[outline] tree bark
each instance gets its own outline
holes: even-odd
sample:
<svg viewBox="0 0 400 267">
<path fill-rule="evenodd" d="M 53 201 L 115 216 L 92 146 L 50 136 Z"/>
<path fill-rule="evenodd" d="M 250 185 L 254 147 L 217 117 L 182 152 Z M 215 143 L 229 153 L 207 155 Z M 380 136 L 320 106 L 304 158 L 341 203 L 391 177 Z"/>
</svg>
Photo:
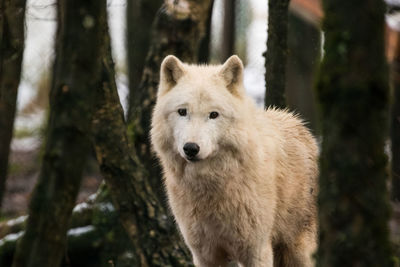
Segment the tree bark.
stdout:
<svg viewBox="0 0 400 267">
<path fill-rule="evenodd" d="M 21 76 L 21 65 L 23 56 L 24 44 L 25 12 L 26 0 L 2 0 L 0 3 L 0 115 L 0 203 L 0 209 L 5 188 L 8 166 L 8 161 L 13 130 L 14 121 L 16 110 L 16 105 L 18 88 Z"/>
<path fill-rule="evenodd" d="M 129 91 L 128 108 L 129 110 L 133 108 L 135 101 L 140 95 L 139 87 L 143 73 L 143 69 L 145 64 L 145 60 L 149 49 L 151 33 L 151 26 L 157 11 L 161 6 L 163 0 L 127 0 L 127 41 L 128 71 Z M 132 114 L 132 112 L 128 110 L 128 114 Z"/>
<path fill-rule="evenodd" d="M 265 65 L 266 71 L 265 78 L 266 84 L 265 107 L 273 106 L 281 108 L 286 108 L 285 93 L 286 72 L 287 50 L 288 14 L 288 9 L 290 0 L 268 0 L 268 7 L 269 12 L 268 19 L 268 29 L 267 50 L 265 54 Z"/>
<path fill-rule="evenodd" d="M 110 189 L 110 193 L 119 212 L 120 219 L 131 239 L 133 246 L 131 262 L 132 266 L 190 266 L 190 255 L 175 228 L 174 222 L 167 217 L 167 213 L 150 186 L 148 179 L 148 172 L 142 166 L 137 157 L 128 137 L 122 109 L 119 100 L 114 77 L 114 65 L 112 60 L 108 37 L 106 37 L 109 49 L 103 57 L 103 71 L 101 83 L 98 87 L 96 105 L 93 123 L 94 140 L 96 152 L 101 171 Z"/>
<path fill-rule="evenodd" d="M 214 0 L 212 0 L 210 6 L 208 15 L 206 23 L 206 31 L 204 36 L 199 46 L 198 58 L 198 62 L 201 64 L 205 64 L 209 63 L 211 52 L 210 54 L 211 44 L 211 40 L 212 20 L 213 8 L 214 4 Z"/>
<path fill-rule="evenodd" d="M 391 115 L 391 144 L 392 160 L 391 164 L 392 192 L 392 200 L 399 202 L 400 200 L 400 40 L 398 40 L 397 43 L 394 59 L 392 63 L 392 79 L 393 89 Z M 396 34 L 400 35 L 400 33 Z"/>
<path fill-rule="evenodd" d="M 46 138 L 46 145 L 39 180 L 34 190 L 29 208 L 29 216 L 25 233 L 19 243 L 14 260 L 13 267 L 20 267 L 31 266 L 52 267 L 59 266 L 65 250 L 66 240 L 66 234 L 71 214 L 79 188 L 86 156 L 89 151 L 90 145 L 91 123 L 95 93 L 94 86 L 99 84 L 101 65 L 100 59 L 101 49 L 101 33 L 100 22 L 106 18 L 106 1 L 98 1 L 58 0 L 58 26 L 56 50 L 56 55 L 50 99 L 50 115 Z"/>
<path fill-rule="evenodd" d="M 197 62 L 200 42 L 205 35 L 207 18 L 211 7 L 211 0 L 196 1 L 194 0 L 185 1 L 187 6 L 178 1 L 166 1 L 162 9 L 158 13 L 153 25 L 151 46 L 146 61 L 142 79 L 139 89 L 140 94 L 136 99 L 132 109 L 128 126 L 128 137 L 133 141 L 137 155 L 144 167 L 149 172 L 145 179 L 149 179 L 151 187 L 157 194 L 162 203 L 165 203 L 165 199 L 159 165 L 151 151 L 149 140 L 149 133 L 152 110 L 155 104 L 159 78 L 159 70 L 162 60 L 168 55 L 172 54 L 184 61 L 193 63 Z"/>
<path fill-rule="evenodd" d="M 225 62 L 234 52 L 235 40 L 235 35 L 236 27 L 235 23 L 236 15 L 236 0 L 225 0 L 224 3 L 224 8 L 223 31 L 223 35 L 221 47 L 221 59 L 220 57 L 221 62 Z"/>
<path fill-rule="evenodd" d="M 325 33 L 324 58 L 321 66 L 317 90 L 320 107 L 323 139 L 322 143 L 319 203 L 320 241 L 317 256 L 318 266 L 392 266 L 392 253 L 388 236 L 388 221 L 390 212 L 387 189 L 387 158 L 384 152 L 385 141 L 388 133 L 388 99 L 389 91 L 386 64 L 384 54 L 384 3 L 379 0 L 358 1 L 336 0 L 324 0 L 323 4 L 324 14 L 323 29 Z"/>
<path fill-rule="evenodd" d="M 316 132 L 316 119 L 315 92 L 313 89 L 317 75 L 317 70 L 321 60 L 321 30 L 316 26 L 306 21 L 297 14 L 289 11 L 288 24 L 288 49 L 286 69 L 285 94 L 286 103 L 290 110 L 295 110 L 308 124 L 309 128 Z"/>
</svg>

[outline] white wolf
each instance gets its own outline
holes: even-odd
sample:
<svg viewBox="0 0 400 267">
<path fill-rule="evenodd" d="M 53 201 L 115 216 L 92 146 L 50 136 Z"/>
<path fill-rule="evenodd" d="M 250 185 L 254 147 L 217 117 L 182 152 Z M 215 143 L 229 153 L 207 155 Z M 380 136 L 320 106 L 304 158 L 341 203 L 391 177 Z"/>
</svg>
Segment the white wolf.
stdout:
<svg viewBox="0 0 400 267">
<path fill-rule="evenodd" d="M 316 247 L 317 231 L 316 211 L 317 175 L 317 157 L 318 151 L 315 139 L 296 116 L 285 111 L 274 109 L 265 110 L 258 108 L 246 94 L 243 85 L 243 64 L 237 56 L 232 56 L 221 66 L 200 66 L 184 64 L 173 56 L 167 56 L 161 66 L 161 74 L 156 106 L 153 114 L 151 136 L 153 146 L 162 164 L 169 203 L 185 241 L 192 253 L 195 265 L 201 267 L 227 266 L 229 261 L 235 261 L 246 267 L 259 267 L 280 266 L 297 267 L 313 265 L 312 254 Z"/>
</svg>

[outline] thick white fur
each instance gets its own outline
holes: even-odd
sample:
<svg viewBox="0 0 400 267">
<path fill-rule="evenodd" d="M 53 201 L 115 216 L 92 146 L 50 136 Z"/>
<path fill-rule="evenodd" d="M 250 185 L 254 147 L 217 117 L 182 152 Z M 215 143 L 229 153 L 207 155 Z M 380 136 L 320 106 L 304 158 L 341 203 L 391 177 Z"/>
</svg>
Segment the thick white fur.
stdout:
<svg viewBox="0 0 400 267">
<path fill-rule="evenodd" d="M 259 267 L 280 266 L 297 267 L 313 265 L 312 254 L 316 246 L 317 230 L 315 197 L 317 193 L 317 159 L 318 149 L 314 138 L 299 119 L 288 111 L 273 109 L 264 110 L 256 107 L 252 100 L 246 95 L 243 86 L 243 67 L 239 58 L 233 55 L 223 66 L 200 66 L 184 64 L 175 57 L 169 55 L 162 63 L 158 96 L 152 119 L 151 137 L 153 146 L 161 162 L 164 172 L 164 180 L 171 208 L 181 232 L 193 255 L 195 265 L 201 267 L 227 266 L 228 261 L 235 261 L 246 267 Z M 198 161 L 193 162 L 186 159 L 183 147 L 186 142 L 196 142 L 200 147 Z M 176 111 L 181 108 L 187 108 L 187 116 L 181 116 Z M 213 111 L 219 112 L 219 117 L 210 120 L 209 114 Z"/>
</svg>

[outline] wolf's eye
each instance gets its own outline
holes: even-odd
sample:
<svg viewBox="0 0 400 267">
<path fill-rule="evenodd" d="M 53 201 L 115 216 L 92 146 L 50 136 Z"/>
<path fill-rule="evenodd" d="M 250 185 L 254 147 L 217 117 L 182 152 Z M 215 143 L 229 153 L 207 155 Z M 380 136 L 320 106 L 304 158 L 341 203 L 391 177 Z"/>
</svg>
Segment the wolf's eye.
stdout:
<svg viewBox="0 0 400 267">
<path fill-rule="evenodd" d="M 186 116 L 187 114 L 187 110 L 185 109 L 178 109 L 178 114 L 181 116 Z"/>
<path fill-rule="evenodd" d="M 219 115 L 219 113 L 214 111 L 210 113 L 209 117 L 210 119 L 214 119 L 218 117 Z"/>
</svg>

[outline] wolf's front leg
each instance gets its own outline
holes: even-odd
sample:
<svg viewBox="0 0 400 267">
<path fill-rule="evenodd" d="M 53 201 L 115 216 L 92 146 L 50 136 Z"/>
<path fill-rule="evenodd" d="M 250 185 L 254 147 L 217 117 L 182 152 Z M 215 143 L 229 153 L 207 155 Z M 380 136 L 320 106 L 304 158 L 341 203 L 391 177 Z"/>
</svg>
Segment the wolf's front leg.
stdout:
<svg viewBox="0 0 400 267">
<path fill-rule="evenodd" d="M 270 244 L 266 242 L 265 244 L 261 244 L 258 246 L 251 248 L 248 249 L 248 251 L 242 259 L 240 259 L 240 263 L 242 267 L 273 267 L 273 253 L 271 244 Z"/>
<path fill-rule="evenodd" d="M 224 267 L 228 266 L 228 260 L 226 254 L 222 250 L 209 248 L 195 249 L 191 248 L 194 264 L 197 267 Z"/>
</svg>

